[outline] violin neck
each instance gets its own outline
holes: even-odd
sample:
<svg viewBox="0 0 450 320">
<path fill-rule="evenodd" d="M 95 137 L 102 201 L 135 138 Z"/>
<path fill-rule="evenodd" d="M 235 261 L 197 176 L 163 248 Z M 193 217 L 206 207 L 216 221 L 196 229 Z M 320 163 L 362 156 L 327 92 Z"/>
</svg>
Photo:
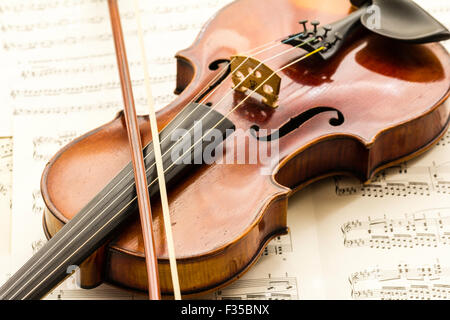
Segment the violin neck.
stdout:
<svg viewBox="0 0 450 320">
<path fill-rule="evenodd" d="M 130 162 L 120 173 L 71 220 L 53 237 L 23 266 L 0 288 L 0 299 L 40 299 L 72 272 L 88 257 L 108 240 L 125 220 L 129 218 L 137 209 L 136 193 L 132 166 Z M 220 142 L 215 140 L 211 142 L 189 140 L 187 146 L 185 141 L 172 141 L 169 136 L 176 128 L 186 128 L 192 138 L 194 134 L 195 119 L 203 119 L 203 130 L 207 130 L 219 122 L 222 122 L 217 128 L 225 135 L 229 129 L 234 128 L 233 124 L 222 115 L 205 106 L 192 104 L 187 107 L 170 123 L 160 133 L 166 181 L 169 186 L 193 163 L 194 149 L 182 158 L 191 158 L 191 161 L 181 161 L 176 165 L 172 162 L 170 149 L 178 144 L 182 145 L 182 151 L 198 144 L 202 151 L 206 146 L 215 148 Z M 156 181 L 157 174 L 154 162 L 153 146 L 151 142 L 143 150 L 145 161 L 150 197 L 160 190 Z"/>
</svg>

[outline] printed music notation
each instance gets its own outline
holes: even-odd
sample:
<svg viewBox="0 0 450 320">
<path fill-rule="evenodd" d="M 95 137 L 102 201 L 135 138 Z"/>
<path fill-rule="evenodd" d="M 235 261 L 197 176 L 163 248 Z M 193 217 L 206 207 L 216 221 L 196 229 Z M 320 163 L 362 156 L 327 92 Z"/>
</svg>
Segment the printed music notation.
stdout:
<svg viewBox="0 0 450 320">
<path fill-rule="evenodd" d="M 51 89 L 25 90 L 11 90 L 10 94 L 12 98 L 16 98 L 19 96 L 27 97 L 50 96 L 68 95 L 75 94 L 98 92 L 103 92 L 106 90 L 116 90 L 120 88 L 120 82 L 116 81 L 88 85 L 67 87 L 63 88 Z M 173 83 L 176 79 L 176 74 L 170 74 L 168 75 L 160 76 L 156 76 L 150 77 L 150 82 L 154 84 L 157 83 L 166 83 L 164 82 Z M 144 85 L 144 79 L 138 79 L 136 80 L 132 80 L 132 84 L 135 88 Z"/>
<path fill-rule="evenodd" d="M 1 138 L 0 141 L 0 207 L 3 210 L 12 208 L 11 190 L 13 163 L 13 143 L 12 138 Z"/>
<path fill-rule="evenodd" d="M 16 0 L 1 2 L 0 7 L 1 24 L 5 35 L 3 43 L 7 51 L 15 50 L 12 55 L 5 52 L 7 56 L 16 56 L 20 69 L 10 90 L 12 116 L 22 115 L 65 114 L 86 111 L 120 111 L 124 103 L 120 100 L 120 84 L 117 79 L 116 67 L 108 16 L 104 1 L 40 1 L 39 4 Z M 201 0 L 194 3 L 183 1 L 174 1 L 169 4 L 162 1 L 154 1 L 142 4 L 141 11 L 147 15 L 157 15 L 155 19 L 146 19 L 150 24 L 145 25 L 147 40 L 162 37 L 167 38 L 180 36 L 180 30 L 184 37 L 190 36 L 194 37 L 211 13 L 230 1 L 224 0 Z M 174 54 L 175 48 L 169 52 L 159 47 L 151 50 L 149 61 L 151 65 L 152 75 L 151 81 L 156 86 L 154 98 L 156 109 L 174 100 L 176 96 L 173 92 L 176 78 L 175 72 L 176 68 Z M 130 63 L 135 89 L 137 110 L 141 113 L 147 113 L 147 102 L 144 96 L 143 81 L 139 75 L 141 63 L 130 55 Z M 135 25 L 132 21 L 134 13 L 125 1 L 121 16 L 130 27 L 124 26 L 126 35 L 136 35 Z M 48 49 L 60 46 L 55 50 L 50 50 L 51 54 L 37 54 L 25 49 Z M 38 13 L 43 10 L 52 11 L 51 19 L 40 19 Z M 78 105 L 69 105 L 68 95 L 81 97 L 71 101 L 80 101 Z M 23 24 L 12 18 L 15 13 L 23 15 Z M 67 15 L 72 9 L 74 2 L 78 10 L 72 15 Z M 31 104 L 28 99 L 34 99 Z"/>
<path fill-rule="evenodd" d="M 96 288 L 90 289 L 82 289 L 79 285 L 79 269 L 74 271 L 75 272 L 66 278 L 63 283 L 62 283 L 52 290 L 43 300 L 145 300 L 149 297 L 143 293 L 134 292 L 123 290 L 119 290 L 106 284 L 102 284 Z M 35 241 L 33 251 L 37 250 L 44 245 L 44 240 Z M 6 276 L 9 278 L 10 274 Z"/>
<path fill-rule="evenodd" d="M 13 24 L 8 23 L 4 23 L 0 25 L 0 30 L 4 32 L 35 32 L 41 30 L 45 30 L 52 29 L 60 27 L 65 27 L 73 25 L 96 24 L 104 23 L 108 21 L 106 16 L 90 16 L 92 17 L 68 18 L 62 18 L 57 20 L 51 21 L 40 21 L 35 23 Z M 122 19 L 131 19 L 128 15 L 124 14 Z"/>
<path fill-rule="evenodd" d="M 406 248 L 429 247 L 438 247 L 450 245 L 450 208 L 442 208 L 425 210 L 411 214 L 405 214 L 405 217 L 400 219 L 391 219 L 386 217 L 374 219 L 369 217 L 367 221 L 356 220 L 350 221 L 342 225 L 341 229 L 343 236 L 343 243 L 345 247 L 366 247 L 378 249 Z"/>
<path fill-rule="evenodd" d="M 28 62 L 30 65 L 39 64 L 39 65 L 46 64 L 50 66 L 47 68 L 52 68 L 55 63 L 73 61 L 86 60 L 98 58 L 103 59 L 110 57 L 114 58 L 115 54 L 113 53 L 103 53 L 99 54 L 94 54 L 74 56 L 70 56 L 49 58 L 43 58 L 29 60 Z M 149 58 L 149 63 L 157 64 L 160 65 L 164 65 L 172 63 L 175 61 L 175 57 L 171 55 L 172 56 L 160 56 Z M 139 66 L 142 64 L 138 61 L 136 62 L 134 61 L 129 61 L 130 66 L 134 65 Z M 23 71 L 26 75 L 33 71 Z"/>
<path fill-rule="evenodd" d="M 59 114 L 63 115 L 75 112 L 95 111 L 106 110 L 110 110 L 117 111 L 122 110 L 123 106 L 123 102 L 119 100 L 114 101 L 109 101 L 102 103 L 89 104 L 81 105 L 77 105 L 65 107 L 57 106 L 59 107 L 41 107 L 37 108 L 31 107 L 18 107 L 14 108 L 13 115 L 26 115 Z M 175 95 L 173 94 L 166 94 L 164 95 L 159 95 L 154 97 L 155 104 L 160 105 L 168 103 L 174 99 Z M 137 106 L 147 106 L 146 98 L 142 97 L 136 97 L 135 101 Z M 111 113 L 111 118 L 113 115 Z"/>
<path fill-rule="evenodd" d="M 54 289 L 45 298 L 45 300 L 145 300 L 149 297 L 144 293 L 133 292 L 124 290 L 119 290 L 111 286 L 104 284 L 92 289 L 82 289 L 79 284 L 80 270 L 75 268 L 75 272 L 68 276 L 64 282 Z"/>
<path fill-rule="evenodd" d="M 359 195 L 366 197 L 388 197 L 429 196 L 432 194 L 437 194 L 450 195 L 450 162 L 446 162 L 438 165 L 434 164 L 431 166 L 418 166 L 408 167 L 406 163 L 386 169 L 379 173 L 367 184 L 362 184 L 354 178 L 340 176 L 335 178 L 335 191 L 338 196 Z"/>
<path fill-rule="evenodd" d="M 88 289 L 57 289 L 53 290 L 50 294 L 45 297 L 45 300 L 145 300 L 149 298 L 144 295 L 137 294 L 130 292 L 110 287 L 105 288 L 101 287 L 100 288 Z"/>
<path fill-rule="evenodd" d="M 2 172 L 11 173 L 12 173 L 13 169 L 12 156 L 12 154 L 5 156 L 1 159 L 3 160 L 1 166 L 2 164 L 2 168 L 0 169 Z"/>
<path fill-rule="evenodd" d="M 435 145 L 440 146 L 445 146 L 449 145 L 450 141 L 450 130 L 448 130 L 438 143 Z"/>
<path fill-rule="evenodd" d="M 97 32 L 110 24 L 104 5 L 104 1 L 76 1 L 79 14 L 66 15 L 71 11 L 72 6 L 69 1 L 41 1 L 37 3 L 20 2 L 16 1 L 0 4 L 0 14 L 7 18 L 15 14 L 30 15 L 30 22 L 19 23 L 15 20 L 2 19 L 0 28 L 6 36 L 3 42 L 3 48 L 7 51 L 24 51 L 36 49 L 43 49 L 101 41 L 105 42 L 111 40 L 111 33 Z M 209 16 L 208 11 L 212 12 L 229 1 L 219 0 L 207 0 L 194 3 L 187 3 L 183 1 L 167 4 L 162 1 L 158 2 L 144 3 L 141 12 L 147 16 L 157 17 L 157 19 L 145 19 L 147 23 L 144 28 L 144 34 L 157 34 L 200 30 L 206 20 Z M 121 14 L 125 27 L 135 22 L 134 11 L 125 3 Z M 53 31 L 67 37 L 41 39 L 31 36 L 37 33 L 47 33 Z M 47 15 L 56 18 L 35 21 L 34 17 L 42 10 L 53 11 L 53 14 Z M 80 35 L 69 31 L 81 29 L 88 30 L 90 34 Z M 167 15 L 178 16 L 182 14 L 188 18 L 182 19 L 164 19 Z M 125 30 L 125 37 L 137 35 L 137 30 Z M 15 39 L 26 39 L 20 42 Z M 31 35 L 26 41 L 27 34 Z M 22 21 L 28 21 L 25 17 Z"/>
<path fill-rule="evenodd" d="M 0 30 L 4 32 L 30 32 L 43 31 L 60 27 L 66 27 L 80 25 L 85 25 L 104 24 L 109 23 L 109 17 L 106 15 L 102 16 L 97 16 L 74 18 L 73 19 L 67 18 L 63 18 L 52 21 L 41 21 L 36 23 L 26 24 L 16 24 L 4 23 L 0 25 Z M 153 24 L 148 27 L 147 32 L 160 32 L 181 31 L 200 28 L 198 21 L 197 23 L 187 24 L 174 24 L 163 26 L 164 25 Z M 134 12 L 130 12 L 124 11 L 121 15 L 122 21 L 129 20 L 135 21 Z"/>
<path fill-rule="evenodd" d="M 41 68 L 22 70 L 20 74 L 23 79 L 32 78 L 41 78 L 50 76 L 61 75 L 70 75 L 82 73 L 88 73 L 110 71 L 115 71 L 117 67 L 114 63 L 107 64 L 85 64 L 74 67 L 58 68 L 52 66 Z M 158 65 L 171 64 L 175 62 L 175 58 L 169 57 L 161 57 L 152 58 L 150 62 Z M 166 75 L 165 79 L 161 77 L 153 77 L 154 83 L 167 81 L 167 82 L 175 80 L 176 74 Z M 142 64 L 140 61 L 131 61 L 129 63 L 130 69 L 135 68 L 140 68 Z"/>
<path fill-rule="evenodd" d="M 372 280 L 376 280 L 381 282 L 385 281 L 402 280 L 410 280 L 431 281 L 440 279 L 444 276 L 450 276 L 450 268 L 443 268 L 438 259 L 435 263 L 429 265 L 417 266 L 411 266 L 406 263 L 401 263 L 396 266 L 396 268 L 389 269 L 389 268 L 384 269 L 378 267 L 353 273 L 349 278 L 350 284 L 355 285 L 359 282 Z"/>
<path fill-rule="evenodd" d="M 31 243 L 31 246 L 33 254 L 35 254 L 43 247 L 46 242 L 46 240 L 44 239 L 38 239 L 40 240 L 36 240 Z"/>
<path fill-rule="evenodd" d="M 287 252 L 291 252 L 293 251 L 291 235 L 289 232 L 288 234 L 280 236 L 278 236 L 270 241 L 269 243 L 264 250 L 262 257 L 267 256 L 274 255 L 278 255 L 276 256 L 282 255 Z"/>
<path fill-rule="evenodd" d="M 101 4 L 105 2 L 102 0 L 47 0 L 49 1 L 33 2 L 25 1 L 21 3 L 16 1 L 6 4 L 0 4 L 0 13 L 9 13 L 7 12 L 18 13 L 39 11 L 44 11 L 59 8 L 71 8 L 91 4 Z M 180 13 L 201 8 L 215 8 L 221 4 L 221 0 L 205 0 L 194 3 L 181 3 L 177 6 L 159 5 L 153 6 L 150 13 L 163 14 L 175 12 Z"/>
<path fill-rule="evenodd" d="M 450 299 L 450 284 L 436 284 L 434 285 L 417 285 L 395 286 L 384 286 L 379 289 L 356 290 L 352 292 L 353 299 L 370 299 L 393 300 L 445 300 Z"/>
<path fill-rule="evenodd" d="M 28 11 L 41 11 L 63 7 L 69 8 L 76 7 L 82 5 L 88 4 L 101 3 L 101 0 L 47 0 L 49 1 L 37 2 L 31 2 L 25 1 L 21 2 L 17 1 L 16 3 L 13 2 L 0 5 L 0 13 L 4 13 L 8 12 L 15 13 L 20 13 Z"/>
<path fill-rule="evenodd" d="M 11 137 L 0 138 L 0 280 L 5 279 L 6 275 L 9 271 L 10 265 L 9 266 L 10 257 L 9 259 L 11 244 L 11 221 L 12 199 L 13 150 L 13 141 Z"/>
<path fill-rule="evenodd" d="M 78 136 L 77 132 L 73 131 L 66 131 L 68 132 L 63 132 L 55 136 L 35 136 L 33 139 L 33 160 L 40 162 L 46 162 L 54 155 L 56 151 L 60 149 L 71 141 Z M 32 213 L 36 216 L 42 216 L 44 213 L 45 205 L 41 193 L 40 188 L 37 188 L 32 191 L 32 196 L 31 209 Z"/>
<path fill-rule="evenodd" d="M 8 137 L 9 138 L 0 138 L 0 174 L 10 175 L 12 173 L 13 167 L 12 161 L 13 151 L 13 145 L 12 138 Z"/>
<path fill-rule="evenodd" d="M 41 193 L 39 189 L 35 190 L 34 190 L 32 194 L 32 213 L 36 215 L 41 216 L 44 214 L 45 205 L 41 195 Z"/>
<path fill-rule="evenodd" d="M 108 33 L 102 33 L 104 34 L 94 35 L 68 36 L 63 38 L 29 41 L 24 41 L 20 42 L 16 41 L 5 41 L 2 46 L 5 51 L 24 51 L 36 49 L 44 49 L 55 48 L 63 46 L 78 45 L 82 44 L 86 45 L 97 42 L 112 42 L 112 34 Z M 163 26 L 154 25 L 144 29 L 143 32 L 144 36 L 153 34 L 157 32 L 193 31 L 200 29 L 204 25 L 204 21 L 197 22 L 174 24 Z M 124 33 L 124 37 L 136 37 L 138 33 L 137 30 L 132 30 Z"/>
<path fill-rule="evenodd" d="M 236 281 L 230 285 L 214 293 L 214 299 L 221 300 L 293 300 L 298 299 L 297 279 L 294 277 L 288 277 L 286 274 L 286 277 L 271 277 L 255 279 L 241 279 Z"/>
<path fill-rule="evenodd" d="M 73 131 L 69 131 L 60 134 L 54 137 L 48 136 L 35 136 L 33 139 L 33 159 L 37 161 L 47 161 L 53 156 L 55 152 L 74 139 L 77 135 L 77 133 Z"/>
<path fill-rule="evenodd" d="M 8 158 L 12 156 L 13 149 L 13 145 L 12 138 L 1 138 L 0 141 L 0 159 L 4 159 Z"/>
<path fill-rule="evenodd" d="M 0 195 L 4 196 L 3 197 L 7 196 L 8 192 L 9 192 L 9 188 L 7 186 L 0 183 Z"/>
<path fill-rule="evenodd" d="M 450 268 L 442 266 L 438 259 L 436 262 L 429 265 L 422 265 L 416 266 L 405 263 L 401 263 L 393 268 L 384 268 L 376 267 L 371 269 L 353 273 L 349 278 L 353 299 L 374 299 L 393 300 L 391 299 L 412 300 L 450 299 Z"/>
</svg>

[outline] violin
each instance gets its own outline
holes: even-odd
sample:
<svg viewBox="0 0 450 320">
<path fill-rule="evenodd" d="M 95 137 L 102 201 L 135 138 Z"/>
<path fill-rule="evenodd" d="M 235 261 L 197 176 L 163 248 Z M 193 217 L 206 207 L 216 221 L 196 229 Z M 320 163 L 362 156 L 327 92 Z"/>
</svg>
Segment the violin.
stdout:
<svg viewBox="0 0 450 320">
<path fill-rule="evenodd" d="M 177 53 L 176 100 L 156 113 L 159 134 L 180 288 L 184 298 L 225 287 L 244 274 L 257 260 L 270 240 L 287 232 L 287 205 L 291 195 L 317 180 L 337 174 L 351 174 L 366 182 L 380 170 L 419 155 L 432 147 L 446 131 L 449 124 L 450 108 L 444 102 L 450 94 L 450 58 L 443 46 L 436 42 L 450 38 L 449 31 L 410 0 L 319 0 L 238 0 L 225 7 L 206 24 L 191 47 Z M 41 189 L 46 208 L 42 222 L 49 242 L 0 288 L 0 297 L 4 299 L 40 299 L 66 277 L 68 266 L 80 265 L 81 287 L 91 288 L 105 282 L 121 287 L 139 291 L 149 290 L 141 225 L 137 211 L 136 192 L 124 114 L 120 112 L 112 121 L 81 136 L 64 147 L 49 161 L 42 175 Z M 170 296 L 174 293 L 169 263 L 169 256 L 149 121 L 147 116 L 139 116 L 138 120 L 151 202 L 153 232 L 161 293 Z M 270 156 L 249 160 L 253 141 Z M 201 157 L 207 151 L 218 161 L 207 161 Z M 200 122 L 203 131 L 199 138 L 194 134 Z"/>
</svg>

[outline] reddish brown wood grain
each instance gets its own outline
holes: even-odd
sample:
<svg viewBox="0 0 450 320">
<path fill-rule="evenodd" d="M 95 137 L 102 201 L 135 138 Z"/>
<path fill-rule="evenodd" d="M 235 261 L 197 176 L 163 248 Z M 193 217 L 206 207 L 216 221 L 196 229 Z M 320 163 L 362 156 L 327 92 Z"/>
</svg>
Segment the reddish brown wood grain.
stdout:
<svg viewBox="0 0 450 320">
<path fill-rule="evenodd" d="M 443 134 L 448 124 L 450 110 L 443 102 L 449 94 L 450 78 L 450 62 L 448 54 L 440 44 L 408 45 L 385 39 L 364 30 L 355 35 L 338 56 L 324 63 L 316 57 L 297 64 L 280 73 L 282 84 L 279 108 L 273 109 L 263 106 L 258 97 L 249 99 L 229 117 L 239 129 L 247 129 L 256 124 L 262 128 L 277 129 L 292 118 L 313 107 L 326 106 L 340 110 L 346 119 L 341 126 L 330 126 L 328 120 L 336 114 L 329 111 L 314 117 L 292 132 L 280 139 L 281 162 L 277 165 L 225 165 L 215 164 L 198 168 L 169 192 L 170 206 L 182 293 L 193 294 L 223 286 L 237 278 L 253 264 L 270 238 L 286 231 L 286 213 L 288 196 L 305 185 L 322 177 L 340 172 L 349 172 L 366 181 L 379 169 L 425 151 Z M 208 68 L 211 62 L 222 59 L 300 30 L 297 19 L 317 19 L 325 23 L 338 19 L 352 10 L 347 0 L 240 0 L 225 8 L 209 22 L 192 46 L 179 53 L 177 89 L 181 96 L 157 114 L 161 129 L 219 72 Z M 44 223 L 50 236 L 72 217 L 130 161 L 125 127 L 120 114 L 115 120 L 79 138 L 64 148 L 50 162 L 43 173 L 42 190 L 47 209 Z M 146 280 L 142 238 L 137 218 L 106 248 L 105 281 L 133 289 L 146 290 Z M 170 276 L 159 202 L 154 198 L 152 208 L 162 293 L 171 292 Z M 237 92 L 230 93 L 219 106 L 218 102 L 230 91 L 232 81 L 226 80 L 222 86 L 203 103 L 209 102 L 225 115 L 244 98 L 245 94 Z M 268 64 L 275 69 L 302 55 L 300 48 Z M 150 138 L 147 118 L 140 118 L 142 140 L 146 143 Z M 94 279 L 98 269 L 91 262 L 91 268 L 85 268 L 85 279 Z M 263 59 L 291 47 L 281 45 L 258 58 Z M 260 175 L 261 168 L 269 169 L 272 175 Z"/>
</svg>

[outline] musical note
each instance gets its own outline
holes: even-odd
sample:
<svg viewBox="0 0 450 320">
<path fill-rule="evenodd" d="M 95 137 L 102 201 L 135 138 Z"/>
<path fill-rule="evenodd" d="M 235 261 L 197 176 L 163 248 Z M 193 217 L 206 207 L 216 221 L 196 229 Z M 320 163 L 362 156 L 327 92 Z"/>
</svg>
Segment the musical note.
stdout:
<svg viewBox="0 0 450 320">
<path fill-rule="evenodd" d="M 288 252 L 292 252 L 292 241 L 290 233 L 286 234 L 288 235 L 283 235 L 277 237 L 271 241 L 269 243 L 264 250 L 263 256 L 276 255 L 283 255 L 283 253 Z"/>
<path fill-rule="evenodd" d="M 90 104 L 77 105 L 60 107 L 56 108 L 48 107 L 44 107 L 36 108 L 28 106 L 18 107 L 14 109 L 13 115 L 34 115 L 51 114 L 55 114 L 66 115 L 70 113 L 74 113 L 90 111 L 97 111 L 106 110 L 110 112 L 116 112 L 121 110 L 123 101 L 117 100 L 102 103 Z M 155 103 L 162 104 L 168 103 L 174 99 L 174 94 L 166 94 L 164 95 L 159 95 L 154 97 Z M 140 105 L 142 106 L 146 104 L 146 101 L 144 97 L 136 98 L 136 105 Z"/>
<path fill-rule="evenodd" d="M 428 196 L 434 193 L 446 194 L 450 194 L 450 162 L 446 162 L 438 165 L 434 164 L 428 167 L 422 166 L 415 166 L 409 167 L 406 163 L 386 169 L 379 173 L 367 184 L 362 184 L 353 178 L 340 176 L 335 178 L 335 191 L 336 195 L 340 196 L 359 195 L 365 197 L 372 197 L 376 198 L 389 197 Z"/>
<path fill-rule="evenodd" d="M 350 275 L 349 279 L 351 287 L 353 299 L 413 300 L 450 299 L 450 266 L 443 267 L 437 258 L 435 263 L 428 265 L 412 265 L 405 263 L 401 263 L 395 268 L 383 268 L 377 267 L 367 270 L 356 272 Z"/>
<path fill-rule="evenodd" d="M 450 131 L 448 130 L 444 135 L 437 143 L 436 145 L 439 146 L 444 147 L 448 145 L 449 145 L 450 141 Z"/>
<path fill-rule="evenodd" d="M 40 78 L 52 76 L 63 75 L 70 75 L 82 73 L 88 73 L 108 71 L 113 71 L 118 67 L 114 64 L 110 63 L 108 64 L 89 64 L 80 66 L 66 67 L 60 67 L 50 66 L 42 68 L 35 68 L 23 69 L 20 73 L 23 79 L 34 78 Z M 162 56 L 160 57 L 156 57 L 151 60 L 151 63 L 162 65 L 167 64 L 171 64 L 175 62 L 175 58 Z M 159 78 L 153 78 L 154 83 L 166 81 L 175 81 L 175 74 L 171 75 L 167 75 L 167 79 Z M 129 63 L 130 69 L 137 68 L 141 68 L 141 61 L 133 61 Z M 56 64 L 55 58 L 54 60 L 44 62 L 47 64 Z M 84 56 L 83 59 L 87 59 Z M 43 63 L 42 61 L 39 63 Z"/>
<path fill-rule="evenodd" d="M 12 204 L 12 181 L 13 159 L 13 141 L 11 137 L 6 137 L 4 138 L 0 138 L 0 256 L 9 255 L 11 235 L 10 225 Z"/>
<path fill-rule="evenodd" d="M 41 193 L 39 189 L 37 189 L 33 191 L 32 196 L 32 213 L 41 217 L 44 213 L 45 205 L 41 195 Z"/>
<path fill-rule="evenodd" d="M 33 138 L 33 159 L 40 161 L 47 161 L 53 156 L 55 152 L 74 139 L 77 135 L 77 133 L 73 131 L 61 133 L 56 136 L 37 136 Z"/>
<path fill-rule="evenodd" d="M 450 194 L 450 161 L 449 161 L 437 166 L 432 166 L 430 169 L 430 173 L 432 180 L 434 189 L 438 193 L 446 194 Z"/>
<path fill-rule="evenodd" d="M 341 229 L 343 236 L 343 242 L 345 247 L 366 247 L 378 249 L 406 248 L 423 247 L 434 247 L 450 245 L 450 208 L 442 208 L 440 209 L 432 209 L 405 215 L 403 219 L 388 219 L 385 214 L 383 218 L 373 219 L 369 217 L 367 221 L 363 221 L 359 220 L 349 221 L 342 225 Z"/>
<path fill-rule="evenodd" d="M 46 300 L 145 300 L 149 298 L 144 295 L 123 290 L 119 290 L 116 288 L 110 287 L 106 285 L 101 285 L 103 286 L 91 289 L 55 289 L 43 299 Z"/>
<path fill-rule="evenodd" d="M 44 40 L 26 41 L 3 41 L 3 48 L 6 52 L 11 51 L 28 51 L 38 49 L 54 49 L 59 47 L 76 46 L 85 45 L 89 46 L 93 43 L 99 42 L 103 42 L 107 43 L 112 41 L 112 35 L 108 33 L 102 33 L 104 34 L 94 35 L 71 36 L 60 38 Z M 203 24 L 203 20 L 200 24 L 199 22 L 184 24 L 174 24 L 167 26 L 162 26 L 154 25 L 143 30 L 144 34 L 145 35 L 154 33 L 155 31 L 166 32 L 182 31 L 197 30 L 201 28 Z M 137 36 L 137 30 L 124 32 L 125 37 Z"/>
<path fill-rule="evenodd" d="M 271 277 L 255 279 L 246 279 L 238 280 L 225 288 L 221 289 L 214 293 L 214 299 L 221 300 L 294 300 L 298 298 L 297 285 L 297 279 L 294 277 L 289 277 Z"/>
<path fill-rule="evenodd" d="M 63 1 L 59 0 L 53 0 L 41 1 L 37 3 L 26 1 L 21 2 L 14 0 L 16 1 L 5 2 L 0 5 L 0 13 L 13 13 L 36 12 L 40 12 L 58 8 L 60 7 L 69 8 L 78 7 L 84 5 L 102 3 L 102 0 L 67 0 Z M 178 6 L 165 5 L 163 1 L 162 4 L 157 4 L 152 8 L 150 12 L 155 14 L 182 13 L 196 9 L 212 8 L 214 9 L 223 4 L 223 1 L 219 0 L 201 0 L 194 3 L 181 2 Z M 125 12 L 127 16 L 131 13 Z"/>
<path fill-rule="evenodd" d="M 108 112 L 120 110 L 122 104 L 120 93 L 120 84 L 117 74 L 114 50 L 107 11 L 102 1 L 40 1 L 38 5 L 30 4 L 26 1 L 6 1 L 0 5 L 1 22 L 0 27 L 3 32 L 3 48 L 7 56 L 17 59 L 18 68 L 17 79 L 11 87 L 10 100 L 11 115 L 63 114 L 103 110 Z M 180 49 L 189 44 L 188 39 L 195 36 L 209 16 L 220 7 L 230 2 L 230 0 L 202 0 L 195 3 L 180 1 L 168 4 L 163 1 L 152 1 L 142 5 L 143 14 L 153 18 L 146 19 L 145 32 L 146 38 L 178 39 Z M 175 80 L 176 62 L 173 51 L 158 45 L 150 53 L 149 61 L 152 69 L 152 83 L 155 87 L 155 102 L 157 107 L 161 107 L 174 99 L 173 89 Z M 129 59 L 138 112 L 146 112 L 146 99 L 143 93 L 143 84 L 140 58 L 133 54 L 136 50 L 130 49 Z M 122 18 L 130 23 L 124 24 L 126 37 L 133 44 L 133 39 L 136 35 L 136 30 L 126 25 L 134 26 L 134 12 L 126 1 L 123 5 Z M 40 19 L 39 13 L 46 8 L 46 19 Z M 14 14 L 20 14 L 24 17 L 19 24 Z M 77 101 L 77 105 L 67 105 L 71 101 Z M 77 12 L 73 12 L 74 3 L 77 3 Z M 74 99 L 66 99 L 69 94 Z M 110 90 L 109 94 L 100 94 Z"/>
<path fill-rule="evenodd" d="M 429 265 L 413 266 L 406 263 L 399 263 L 396 267 L 391 269 L 387 268 L 374 267 L 374 268 L 353 273 L 350 275 L 349 280 L 352 285 L 355 285 L 360 282 L 372 280 L 376 280 L 382 282 L 397 280 L 426 281 L 432 281 L 441 279 L 442 276 L 450 277 L 450 267 L 442 267 L 442 266 L 438 259 L 437 259 L 435 263 Z"/>
<path fill-rule="evenodd" d="M 31 243 L 31 247 L 33 252 L 33 254 L 35 254 L 42 248 L 46 241 L 47 240 L 41 239 L 37 240 L 36 240 Z"/>
<path fill-rule="evenodd" d="M 101 92 L 108 90 L 114 90 L 120 88 L 120 82 L 114 81 L 111 82 L 88 85 L 67 87 L 65 88 L 50 88 L 35 90 L 12 90 L 10 93 L 11 97 L 15 99 L 20 96 L 27 97 L 36 97 L 44 95 L 49 96 L 68 95 L 84 93 Z M 167 82 L 174 82 L 176 77 L 173 73 L 172 75 L 156 76 L 150 79 L 152 83 Z M 144 80 L 142 79 L 132 80 L 133 87 L 143 86 Z"/>
</svg>

